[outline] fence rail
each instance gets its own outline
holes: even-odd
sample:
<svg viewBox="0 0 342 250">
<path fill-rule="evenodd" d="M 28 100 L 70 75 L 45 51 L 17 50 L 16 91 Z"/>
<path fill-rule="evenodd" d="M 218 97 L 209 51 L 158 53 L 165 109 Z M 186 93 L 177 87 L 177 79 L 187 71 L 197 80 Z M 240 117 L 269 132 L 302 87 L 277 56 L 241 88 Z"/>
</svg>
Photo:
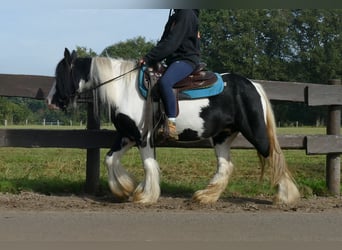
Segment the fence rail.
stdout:
<svg viewBox="0 0 342 250">
<path fill-rule="evenodd" d="M 326 178 L 328 187 L 331 193 L 336 195 L 340 195 L 340 153 L 342 153 L 342 136 L 340 136 L 341 115 L 340 110 L 342 103 L 342 92 L 341 79 L 336 80 L 331 80 L 329 85 L 325 84 L 320 84 L 274 81 L 254 80 L 263 86 L 270 100 L 275 100 L 295 102 L 302 102 L 310 106 L 328 106 L 328 114 L 327 135 L 279 135 L 278 137 L 280 144 L 283 149 L 294 149 L 305 150 L 308 155 L 315 154 L 323 154 L 327 155 L 327 174 Z M 105 130 L 101 130 L 100 125 L 94 117 L 93 112 L 92 103 L 88 103 L 88 118 L 86 130 L 62 130 L 18 129 L 0 129 L 0 147 L 30 147 L 34 148 L 45 147 L 68 148 L 80 148 L 87 149 L 86 191 L 90 193 L 96 192 L 99 181 L 99 169 L 100 165 L 99 152 L 100 148 L 110 148 L 116 131 Z M 15 75 L 0 74 L 0 96 L 33 98 L 40 100 L 44 100 L 53 84 L 53 77 L 45 76 Z M 160 147 L 184 147 L 205 148 L 210 147 L 209 140 L 205 140 L 191 143 L 168 142 L 163 144 L 159 144 Z M 243 136 L 239 135 L 232 145 L 233 148 L 246 149 L 254 148 Z"/>
</svg>

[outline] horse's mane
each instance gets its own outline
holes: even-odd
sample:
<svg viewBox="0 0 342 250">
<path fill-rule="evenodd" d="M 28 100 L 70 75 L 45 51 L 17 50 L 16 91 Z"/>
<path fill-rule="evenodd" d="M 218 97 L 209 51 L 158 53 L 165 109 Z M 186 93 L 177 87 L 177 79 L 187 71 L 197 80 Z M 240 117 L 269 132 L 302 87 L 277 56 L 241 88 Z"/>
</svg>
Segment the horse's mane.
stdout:
<svg viewBox="0 0 342 250">
<path fill-rule="evenodd" d="M 115 102 L 122 97 L 122 93 L 117 89 L 123 89 L 123 86 L 133 84 L 134 86 L 137 79 L 137 71 L 127 74 L 127 72 L 131 72 L 137 65 L 137 60 L 129 60 L 121 58 L 103 57 L 93 57 L 93 61 L 91 67 L 91 77 L 99 84 L 100 84 L 111 79 L 118 78 L 111 82 L 102 86 L 96 90 L 96 95 L 94 92 L 94 98 L 100 98 L 100 103 L 104 104 L 108 109 L 109 112 L 115 105 L 116 107 Z M 99 108 L 94 106 L 94 111 L 97 115 Z M 97 99 L 94 99 L 94 104 L 99 103 Z"/>
<path fill-rule="evenodd" d="M 137 62 L 136 60 L 130 59 L 125 59 L 118 57 L 117 58 L 111 57 L 106 57 L 96 56 L 98 57 L 93 57 L 93 63 L 98 65 L 102 67 L 104 66 L 107 67 L 112 67 L 116 69 L 119 69 L 119 72 L 114 72 L 122 74 L 130 70 L 134 67 L 136 66 Z"/>
</svg>

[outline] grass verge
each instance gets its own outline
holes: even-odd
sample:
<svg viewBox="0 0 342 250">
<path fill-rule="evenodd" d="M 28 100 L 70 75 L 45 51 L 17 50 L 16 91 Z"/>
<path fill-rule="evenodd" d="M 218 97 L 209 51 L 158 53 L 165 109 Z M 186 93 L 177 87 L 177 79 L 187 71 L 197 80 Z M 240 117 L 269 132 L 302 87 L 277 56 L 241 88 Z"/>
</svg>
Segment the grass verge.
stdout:
<svg viewBox="0 0 342 250">
<path fill-rule="evenodd" d="M 46 194 L 63 193 L 72 193 L 77 194 L 82 193 L 85 178 L 86 150 L 76 149 L 36 148 L 31 149 L 23 148 L 0 148 L 0 192 L 17 193 L 23 190 L 27 190 Z M 191 196 L 196 190 L 204 188 L 216 170 L 216 159 L 212 149 L 192 149 L 160 148 L 156 151 L 161 170 L 161 186 L 163 194 L 178 196 Z M 261 181 L 259 180 L 260 170 L 258 159 L 255 150 L 232 150 L 231 157 L 235 167 L 233 175 L 223 196 L 238 196 L 251 197 L 259 195 L 271 195 L 274 191 L 269 184 L 269 172 L 265 172 L 265 178 Z M 325 184 L 325 155 L 306 156 L 304 150 L 285 150 L 284 153 L 290 169 L 298 184 L 303 196 L 324 195 L 328 194 Z M 136 177 L 137 181 L 141 181 L 144 176 L 139 153 L 135 147 L 127 153 L 123 159 L 124 166 Z M 325 128 L 291 127 L 293 128 L 278 128 L 278 134 L 325 134 Z M 100 172 L 102 192 L 108 192 L 106 167 L 102 163 Z M 103 160 L 107 150 L 103 149 L 101 152 Z M 55 129 L 71 128 L 61 126 Z"/>
<path fill-rule="evenodd" d="M 27 190 L 47 194 L 71 193 L 76 194 L 82 193 L 85 178 L 86 150 L 74 149 L 36 148 L 32 149 L 20 148 L 0 148 L 0 192 L 18 193 L 23 190 Z M 191 149 L 161 148 L 156 151 L 161 170 L 161 186 L 163 194 L 190 197 L 196 190 L 204 188 L 216 170 L 216 159 L 212 149 Z M 269 171 L 266 171 L 264 179 L 260 181 L 260 169 L 255 150 L 232 150 L 231 157 L 235 167 L 233 174 L 223 197 L 253 197 L 263 195 L 268 196 L 273 194 L 274 190 L 270 187 L 269 178 Z M 291 170 L 304 196 L 319 195 L 328 195 L 325 185 L 325 156 L 307 156 L 303 150 L 284 150 L 290 170 Z M 143 177 L 143 170 L 141 165 L 139 152 L 134 148 L 127 153 L 123 159 L 124 166 L 136 177 L 137 181 L 141 181 Z M 106 182 L 107 178 L 106 168 L 102 162 L 100 172 L 102 193 L 109 192 Z M 104 158 L 106 150 L 101 150 L 102 158 Z"/>
</svg>

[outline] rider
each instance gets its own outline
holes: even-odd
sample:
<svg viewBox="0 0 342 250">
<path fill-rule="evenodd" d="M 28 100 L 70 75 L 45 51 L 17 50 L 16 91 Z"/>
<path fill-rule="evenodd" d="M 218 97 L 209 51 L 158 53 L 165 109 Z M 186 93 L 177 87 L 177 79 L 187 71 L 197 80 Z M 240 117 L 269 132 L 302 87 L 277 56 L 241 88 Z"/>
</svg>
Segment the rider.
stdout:
<svg viewBox="0 0 342 250">
<path fill-rule="evenodd" d="M 158 83 L 161 94 L 161 96 L 165 109 L 166 116 L 168 117 L 169 137 L 172 139 L 178 139 L 178 135 L 176 129 L 176 114 L 177 116 L 176 98 L 172 88 L 176 83 L 185 78 L 193 72 L 200 60 L 199 37 L 199 23 L 198 18 L 199 14 L 199 10 L 195 9 L 175 9 L 170 11 L 169 17 L 160 40 L 154 48 L 139 61 L 140 65 L 144 65 L 151 66 L 165 59 L 165 62 L 168 67 Z"/>
</svg>

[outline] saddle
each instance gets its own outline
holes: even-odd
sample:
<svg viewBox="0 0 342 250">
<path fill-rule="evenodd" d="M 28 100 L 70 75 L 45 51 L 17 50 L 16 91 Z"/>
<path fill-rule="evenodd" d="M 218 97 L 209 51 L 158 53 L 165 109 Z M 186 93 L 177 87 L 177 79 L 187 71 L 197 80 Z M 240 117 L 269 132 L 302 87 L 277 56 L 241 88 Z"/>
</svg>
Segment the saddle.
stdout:
<svg viewBox="0 0 342 250">
<path fill-rule="evenodd" d="M 205 71 L 206 63 L 200 63 L 196 68 L 189 76 L 175 84 L 173 88 L 176 93 L 177 99 L 178 102 L 178 93 L 185 90 L 190 90 L 211 87 L 217 80 L 217 75 L 213 72 L 209 71 Z M 145 70 L 144 77 L 144 84 L 146 89 L 148 89 L 152 86 L 153 87 L 162 76 L 166 69 L 167 68 L 159 63 L 156 67 Z"/>
<path fill-rule="evenodd" d="M 148 131 L 148 127 L 153 128 L 157 128 L 163 125 L 164 127 L 164 131 L 167 131 L 167 120 L 165 116 L 164 109 L 160 96 L 159 89 L 157 82 L 162 76 L 166 69 L 162 64 L 158 64 L 153 68 L 142 67 L 140 71 L 138 84 L 140 92 L 147 100 L 146 111 L 146 116 L 149 122 L 145 123 L 150 125 L 143 129 L 144 139 Z M 201 98 L 206 98 L 210 96 L 216 95 L 222 92 L 224 84 L 220 75 L 210 71 L 205 71 L 206 63 L 200 63 L 192 73 L 187 77 L 174 85 L 173 89 L 175 93 L 177 105 L 177 117 L 179 113 L 179 100 L 185 100 Z"/>
</svg>

